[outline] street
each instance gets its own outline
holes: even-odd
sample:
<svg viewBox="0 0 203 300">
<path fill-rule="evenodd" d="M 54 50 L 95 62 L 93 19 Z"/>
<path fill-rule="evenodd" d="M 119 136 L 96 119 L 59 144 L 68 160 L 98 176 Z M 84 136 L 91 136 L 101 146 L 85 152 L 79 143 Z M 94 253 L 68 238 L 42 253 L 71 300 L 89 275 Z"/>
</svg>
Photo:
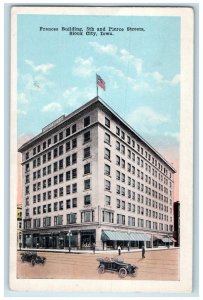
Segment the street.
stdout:
<svg viewBox="0 0 203 300">
<path fill-rule="evenodd" d="M 153 251 L 147 250 L 144 259 L 142 259 L 141 251 L 137 252 L 128 252 L 122 253 L 119 259 L 123 259 L 124 261 L 135 265 L 139 268 L 136 277 L 126 276 L 126 278 L 122 279 L 118 276 L 118 273 L 110 272 L 106 272 L 103 274 L 99 274 L 97 270 L 99 263 L 96 258 L 103 257 L 118 257 L 117 252 L 113 253 L 103 252 L 94 254 L 92 253 L 84 253 L 80 254 L 70 253 L 42 252 L 38 252 L 38 255 L 47 257 L 44 265 L 38 264 L 33 266 L 28 262 L 21 263 L 20 252 L 19 250 L 17 254 L 17 278 L 39 278 L 48 279 L 52 278 L 65 279 L 86 279 L 109 280 L 179 280 L 179 249 L 173 248 L 171 249 L 157 250 Z"/>
</svg>

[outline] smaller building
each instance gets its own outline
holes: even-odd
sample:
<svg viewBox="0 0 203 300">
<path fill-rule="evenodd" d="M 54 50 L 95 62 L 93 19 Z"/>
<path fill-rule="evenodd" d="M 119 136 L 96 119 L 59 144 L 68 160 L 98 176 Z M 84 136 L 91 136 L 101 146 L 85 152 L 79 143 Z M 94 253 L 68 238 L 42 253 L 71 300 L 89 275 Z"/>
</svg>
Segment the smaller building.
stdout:
<svg viewBox="0 0 203 300">
<path fill-rule="evenodd" d="M 174 202 L 174 232 L 175 246 L 178 247 L 180 246 L 180 203 L 181 202 L 178 201 Z"/>
<path fill-rule="evenodd" d="M 23 205 L 19 204 L 17 206 L 17 249 L 21 249 L 22 245 L 22 206 Z"/>
</svg>

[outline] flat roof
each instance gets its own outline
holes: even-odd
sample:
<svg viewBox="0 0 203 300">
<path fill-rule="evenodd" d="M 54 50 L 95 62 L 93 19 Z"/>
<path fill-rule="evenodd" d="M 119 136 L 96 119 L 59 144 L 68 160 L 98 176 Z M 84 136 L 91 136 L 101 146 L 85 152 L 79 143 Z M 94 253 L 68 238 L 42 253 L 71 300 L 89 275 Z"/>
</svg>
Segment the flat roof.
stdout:
<svg viewBox="0 0 203 300">
<path fill-rule="evenodd" d="M 95 104 L 100 104 L 106 108 L 111 113 L 135 135 L 145 144 L 163 161 L 168 165 L 173 172 L 176 172 L 175 168 L 153 147 L 138 133 L 122 118 L 103 100 L 99 97 L 95 97 L 71 113 L 66 116 L 62 116 L 58 118 L 43 128 L 41 133 L 40 133 L 22 145 L 21 146 L 18 150 L 21 153 L 27 150 L 31 145 L 32 144 L 42 137 L 48 133 L 52 131 L 69 120 L 70 119 L 80 113 L 84 110 Z"/>
</svg>

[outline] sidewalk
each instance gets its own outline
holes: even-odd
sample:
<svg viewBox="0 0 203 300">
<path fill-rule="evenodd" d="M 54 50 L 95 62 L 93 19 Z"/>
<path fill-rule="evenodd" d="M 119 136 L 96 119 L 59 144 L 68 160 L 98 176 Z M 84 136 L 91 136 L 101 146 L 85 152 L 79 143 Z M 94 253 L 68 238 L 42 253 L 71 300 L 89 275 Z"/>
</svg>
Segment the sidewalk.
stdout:
<svg viewBox="0 0 203 300">
<path fill-rule="evenodd" d="M 78 250 L 72 249 L 69 253 L 69 249 L 47 249 L 37 248 L 39 249 L 33 248 L 21 248 L 21 250 L 19 249 L 16 250 L 19 251 L 26 251 L 37 252 L 41 252 L 60 253 L 64 253 L 81 254 L 93 254 L 93 250 Z M 118 254 L 118 250 L 95 250 L 95 254 L 99 254 L 103 255 L 108 254 Z M 153 251 L 168 250 L 172 250 L 180 248 L 178 247 L 169 247 L 171 248 L 165 247 L 161 247 L 157 248 L 145 248 L 146 252 L 149 251 Z M 128 251 L 127 249 L 123 249 L 122 251 L 121 249 L 121 253 L 129 253 L 140 252 L 143 250 L 141 249 L 131 249 Z"/>
</svg>

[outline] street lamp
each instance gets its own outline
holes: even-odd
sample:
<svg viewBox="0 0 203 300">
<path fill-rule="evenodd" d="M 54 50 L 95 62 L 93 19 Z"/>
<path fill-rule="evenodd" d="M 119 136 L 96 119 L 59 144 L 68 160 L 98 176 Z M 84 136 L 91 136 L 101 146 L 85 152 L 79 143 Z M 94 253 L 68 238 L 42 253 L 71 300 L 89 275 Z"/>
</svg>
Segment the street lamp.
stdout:
<svg viewBox="0 0 203 300">
<path fill-rule="evenodd" d="M 67 234 L 69 241 L 69 253 L 71 250 L 71 239 L 72 233 L 70 229 Z"/>
</svg>

